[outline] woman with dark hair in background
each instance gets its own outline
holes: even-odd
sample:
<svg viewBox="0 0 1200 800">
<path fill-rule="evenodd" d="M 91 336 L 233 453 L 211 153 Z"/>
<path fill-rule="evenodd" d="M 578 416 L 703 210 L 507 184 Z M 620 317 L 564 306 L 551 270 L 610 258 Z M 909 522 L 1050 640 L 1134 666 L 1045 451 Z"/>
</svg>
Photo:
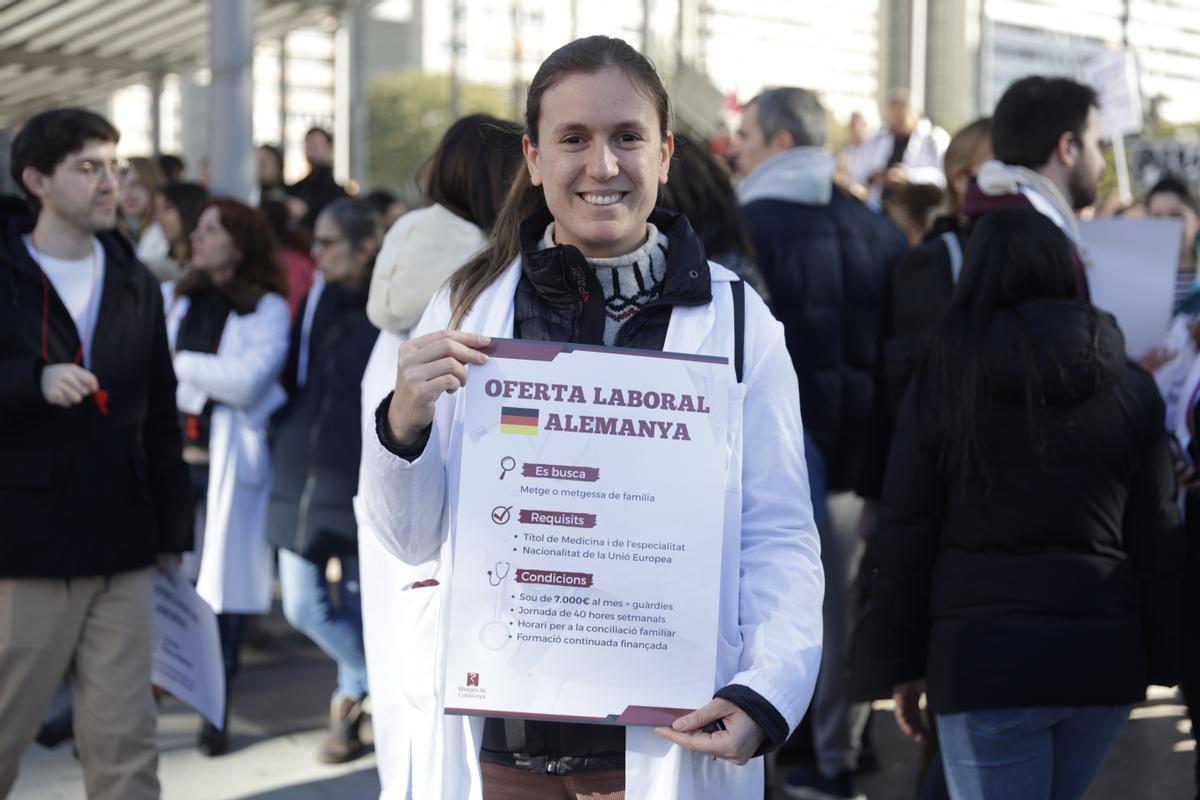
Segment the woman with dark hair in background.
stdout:
<svg viewBox="0 0 1200 800">
<path fill-rule="evenodd" d="M 406 203 L 390 190 L 382 188 L 376 188 L 359 197 L 373 207 L 380 217 L 384 231 L 388 230 L 399 218 L 409 210 Z"/>
<path fill-rule="evenodd" d="M 520 128 L 514 123 L 479 113 L 461 118 L 447 129 L 435 152 L 421 171 L 422 192 L 429 205 L 403 215 L 387 232 L 372 283 L 367 312 L 374 323 L 384 332 L 410 329 L 428 301 L 449 276 L 451 268 L 456 268 L 486 246 L 486 233 L 494 226 L 497 210 L 518 163 L 520 152 Z"/>
<path fill-rule="evenodd" d="M 1141 363 L 1154 371 L 1157 384 L 1165 402 L 1167 430 L 1173 435 L 1172 449 L 1186 526 L 1185 579 L 1186 583 L 1183 652 L 1183 674 L 1181 682 L 1194 739 L 1200 734 L 1200 637 L 1196 633 L 1200 619 L 1200 482 L 1195 465 L 1200 458 L 1200 446 L 1195 435 L 1200 399 L 1200 286 L 1196 282 L 1197 253 L 1198 207 L 1193 194 L 1185 182 L 1168 174 L 1153 185 L 1146 198 L 1146 209 L 1150 217 L 1180 219 L 1183 229 L 1176 289 L 1176 310 L 1163 345 L 1141 359 Z M 1195 768 L 1195 780 L 1200 797 L 1200 756 L 1198 752 Z"/>
<path fill-rule="evenodd" d="M 873 501 L 879 496 L 891 440 L 902 400 L 909 381 L 928 345 L 930 335 L 946 308 L 963 267 L 963 252 L 967 241 L 968 222 L 962 213 L 962 201 L 968 184 L 982 164 L 991 157 L 990 118 L 985 117 L 968 124 L 954 135 L 946 152 L 944 163 L 947 187 L 944 214 L 935 221 L 925 241 L 904 255 L 888 276 L 882 306 L 876 364 L 874 401 L 862 474 L 858 491 L 869 502 L 863 516 L 869 524 L 874 517 Z M 870 674 L 870 664 L 864 662 L 858 674 Z"/>
<path fill-rule="evenodd" d="M 292 221 L 286 203 L 273 199 L 262 199 L 260 210 L 270 226 L 278 243 L 280 256 L 287 279 L 288 290 L 287 294 L 290 316 L 294 319 L 301 300 L 312 286 L 316 268 L 311 252 L 312 238 L 307 229 Z"/>
<path fill-rule="evenodd" d="M 476 717 L 461 717 L 428 731 L 431 745 L 413 765 L 437 789 L 418 796 L 505 798 L 687 797 L 696 800 L 761 797 L 765 789 L 761 756 L 782 744 L 810 702 L 820 659 L 821 604 L 824 582 L 804 463 L 798 385 L 780 326 L 753 290 L 744 290 L 734 273 L 706 260 L 702 244 L 683 215 L 654 208 L 658 187 L 667 181 L 674 144 L 668 96 L 651 62 L 620 39 L 594 36 L 570 42 L 546 57 L 529 86 L 523 142 L 525 161 L 500 209 L 488 247 L 456 272 L 433 300 L 393 363 L 393 392 L 377 405 L 373 430 L 363 441 L 359 513 L 390 553 L 410 567 L 427 567 L 424 581 L 410 585 L 408 601 L 436 621 L 445 595 L 456 524 L 444 502 L 458 487 L 452 444 L 461 436 L 461 387 L 493 336 L 729 357 L 728 378 L 744 401 L 730 418 L 729 452 L 754 455 L 730 463 L 721 535 L 726 554 L 719 579 L 696 590 L 713 593 L 720 611 L 711 636 L 719 646 L 712 699 L 663 728 L 629 727 Z M 445 649 L 435 646 L 421 670 L 390 678 L 430 686 L 421 701 L 440 715 L 448 700 L 439 683 Z M 437 624 L 426 631 L 410 631 L 410 641 L 433 642 L 455 633 Z M 736 375 L 737 354 L 744 353 L 745 373 Z"/>
<path fill-rule="evenodd" d="M 770 297 L 766 283 L 755 261 L 753 244 L 732 184 L 728 168 L 701 143 L 694 142 L 681 134 L 676 134 L 672 179 L 659 190 L 659 207 L 683 213 L 703 242 L 707 258 L 728 268 L 752 286 L 769 306 Z"/>
<path fill-rule="evenodd" d="M 282 151 L 274 145 L 268 144 L 261 144 L 256 149 L 256 168 L 259 191 L 259 206 L 264 205 L 268 201 L 284 202 L 287 197 L 286 186 L 284 179 L 284 164 Z"/>
<path fill-rule="evenodd" d="M 967 186 L 981 164 L 991 157 L 990 117 L 977 119 L 959 130 L 950 141 L 943 163 L 946 174 L 945 205 L 922 242 L 899 259 L 885 283 L 873 380 L 874 394 L 857 493 L 865 499 L 860 531 L 867 544 L 855 581 L 856 622 L 850 650 L 851 696 L 855 702 L 868 702 L 888 697 L 892 688 L 885 675 L 881 675 L 873 648 L 876 638 L 873 633 L 878 622 L 870 594 L 877 553 L 871 537 L 890 447 L 904 393 L 927 347 L 931 333 L 944 312 L 960 274 L 968 226 L 961 209 Z M 921 800 L 938 800 L 947 796 L 935 731 L 924 744 Z"/>
<path fill-rule="evenodd" d="M 285 279 L 274 237 L 264 219 L 256 210 L 234 199 L 215 199 L 205 205 L 191 239 L 192 250 L 189 271 L 176 283 L 163 284 L 167 327 L 178 383 L 177 398 L 184 434 L 184 458 L 191 467 L 198 517 L 197 549 L 200 554 L 197 590 L 217 614 L 226 674 L 225 726 L 220 730 L 204 720 L 197 745 L 205 755 L 218 755 L 227 749 L 230 687 L 238 670 L 244 615 L 266 613 L 271 605 L 272 555 L 266 540 L 266 519 L 271 479 L 266 427 L 272 414 L 287 398 L 277 381 L 287 353 L 288 316 Z"/>
<path fill-rule="evenodd" d="M 162 231 L 169 249 L 165 257 L 156 263 L 144 262 L 161 282 L 178 279 L 191 261 L 191 235 L 197 225 L 201 211 L 209 197 L 207 189 L 198 183 L 168 183 L 160 189 L 155 197 L 155 221 Z"/>
<path fill-rule="evenodd" d="M 1031 209 L 1009 209 L 985 215 L 971 236 L 961 279 L 904 403 L 886 475 L 878 530 L 875 534 L 881 667 L 894 683 L 895 717 L 906 734 L 922 739 L 926 728 L 918 702 L 924 691 L 936 722 L 950 795 L 957 800 L 1037 797 L 1064 800 L 1081 797 L 1148 684 L 1173 685 L 1177 680 L 1182 540 L 1174 504 L 1175 487 L 1159 395 L 1149 375 L 1126 359 L 1123 338 L 1114 320 L 1079 295 L 1069 242 L 1051 220 Z"/>
<path fill-rule="evenodd" d="M 367 287 L 382 235 L 377 213 L 363 201 L 345 199 L 329 204 L 316 220 L 313 251 L 319 273 L 295 316 L 282 382 L 290 401 L 273 416 L 271 432 L 274 479 L 268 518 L 268 538 L 277 549 L 284 616 L 338 664 L 337 684 L 331 703 L 330 729 L 317 754 L 322 763 L 344 763 L 362 754 L 359 732 L 368 685 L 360 608 L 357 533 L 352 500 L 357 488 L 360 451 L 361 379 L 378 333 L 366 316 Z M 336 602 L 326 579 L 327 564 L 336 557 L 341 567 Z"/>
<path fill-rule="evenodd" d="M 168 254 L 169 246 L 161 229 L 155 222 L 156 207 L 155 202 L 156 193 L 165 182 L 159 167 L 153 160 L 142 157 L 132 157 L 119 177 L 119 210 L 117 227 L 135 246 L 137 257 L 143 264 L 158 263 Z"/>
<path fill-rule="evenodd" d="M 1200 312 L 1200 290 L 1197 283 L 1197 263 L 1200 250 L 1200 209 L 1192 192 L 1184 181 L 1173 175 L 1166 175 L 1154 184 L 1146 196 L 1146 213 L 1150 218 L 1179 219 L 1183 227 L 1175 300 L 1177 310 L 1191 313 Z M 1190 301 L 1184 308 L 1185 301 Z"/>
<path fill-rule="evenodd" d="M 521 161 L 521 127 L 487 115 L 472 115 L 457 121 L 447 130 L 422 174 L 422 195 L 432 205 L 406 213 L 391 227 L 375 265 L 367 310 L 369 318 L 382 330 L 362 378 L 362 436 L 375 437 L 375 410 L 394 384 L 397 353 L 431 298 L 450 275 L 484 247 L 505 193 Z M 433 693 L 434 647 L 413 647 L 413 642 L 431 642 L 436 635 L 440 600 L 426 583 L 448 580 L 448 563 L 441 558 L 410 566 L 387 550 L 360 514 L 358 542 L 366 659 L 371 682 L 372 725 L 383 797 L 451 797 L 455 793 L 443 791 L 440 769 L 427 766 L 437 759 L 438 741 L 453 740 L 462 723 L 441 713 Z M 464 775 L 470 766 L 463 758 L 460 767 Z"/>
</svg>

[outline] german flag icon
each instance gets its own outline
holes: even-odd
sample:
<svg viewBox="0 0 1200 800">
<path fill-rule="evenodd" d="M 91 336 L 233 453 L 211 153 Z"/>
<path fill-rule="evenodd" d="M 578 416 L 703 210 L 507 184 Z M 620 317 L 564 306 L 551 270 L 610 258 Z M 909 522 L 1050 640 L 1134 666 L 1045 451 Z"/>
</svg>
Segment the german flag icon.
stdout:
<svg viewBox="0 0 1200 800">
<path fill-rule="evenodd" d="M 510 434 L 533 435 L 538 435 L 539 410 L 535 409 L 510 407 L 502 407 L 501 414 L 501 432 Z"/>
</svg>

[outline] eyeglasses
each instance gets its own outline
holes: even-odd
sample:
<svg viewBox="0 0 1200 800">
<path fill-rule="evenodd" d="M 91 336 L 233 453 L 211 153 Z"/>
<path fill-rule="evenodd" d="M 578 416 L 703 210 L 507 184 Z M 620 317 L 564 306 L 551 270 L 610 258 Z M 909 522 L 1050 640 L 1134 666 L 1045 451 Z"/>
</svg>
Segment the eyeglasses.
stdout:
<svg viewBox="0 0 1200 800">
<path fill-rule="evenodd" d="M 83 159 L 74 163 L 72 167 L 75 171 L 94 181 L 99 179 L 103 174 L 108 173 L 115 181 L 129 167 L 128 162 L 121 160 L 115 160 L 107 162 L 93 159 Z"/>
</svg>

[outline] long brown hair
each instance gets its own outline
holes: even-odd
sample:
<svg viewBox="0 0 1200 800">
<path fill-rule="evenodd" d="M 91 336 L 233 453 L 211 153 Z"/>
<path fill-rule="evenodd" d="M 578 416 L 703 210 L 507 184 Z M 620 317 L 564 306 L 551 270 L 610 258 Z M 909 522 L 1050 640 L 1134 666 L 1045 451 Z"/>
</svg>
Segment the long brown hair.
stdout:
<svg viewBox="0 0 1200 800">
<path fill-rule="evenodd" d="M 973 167 L 983 156 L 991 152 L 991 118 L 985 116 L 971 122 L 954 134 L 949 143 L 943 159 L 943 170 L 947 180 L 945 204 L 946 212 L 956 218 L 961 212 L 962 199 L 953 185 L 956 174 L 962 172 L 971 173 Z"/>
<path fill-rule="evenodd" d="M 131 236 L 134 232 L 127 229 L 123 215 L 119 216 L 118 227 L 135 241 L 145 234 L 146 230 L 154 220 L 155 212 L 155 196 L 166 182 L 157 163 L 148 158 L 142 157 L 130 157 L 128 161 L 127 170 L 131 170 L 136 173 L 139 181 L 147 191 L 148 199 L 146 207 L 141 213 L 137 221 L 138 227 L 135 236 Z"/>
<path fill-rule="evenodd" d="M 228 299 L 236 312 L 240 314 L 251 313 L 265 294 L 271 293 L 287 295 L 287 281 L 276 238 L 264 216 L 255 209 L 237 200 L 229 198 L 216 198 L 208 201 L 201 209 L 201 213 L 211 207 L 217 208 L 221 227 L 228 233 L 241 256 L 234 268 L 234 276 L 229 283 L 216 288 Z M 189 296 L 214 286 L 207 274 L 192 268 L 179 282 L 177 292 Z"/>
<path fill-rule="evenodd" d="M 517 123 L 482 114 L 473 114 L 459 119 L 446 130 L 433 156 L 423 169 L 421 179 L 423 196 L 431 203 L 436 203 L 490 235 L 506 193 L 520 165 L 524 163 L 522 152 L 523 127 Z"/>
<path fill-rule="evenodd" d="M 620 68 L 638 91 L 654 105 L 659 119 L 661 135 L 665 138 L 670 131 L 670 107 L 668 95 L 652 63 L 623 40 L 599 35 L 575 40 L 554 51 L 541 65 L 528 87 L 525 117 L 525 133 L 533 144 L 537 144 L 542 99 L 545 92 L 573 74 L 594 74 L 610 67 Z M 527 164 L 522 161 L 497 216 L 488 247 L 456 271 L 450 278 L 451 326 L 457 328 L 486 288 L 494 282 L 520 253 L 519 227 L 523 220 L 546 205 L 543 189 L 532 184 Z"/>
</svg>

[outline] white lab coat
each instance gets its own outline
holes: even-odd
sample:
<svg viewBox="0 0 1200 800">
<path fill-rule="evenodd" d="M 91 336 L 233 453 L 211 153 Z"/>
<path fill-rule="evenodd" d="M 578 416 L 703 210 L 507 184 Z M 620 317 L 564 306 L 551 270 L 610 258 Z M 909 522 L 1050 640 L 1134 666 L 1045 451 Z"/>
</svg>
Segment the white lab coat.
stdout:
<svg viewBox="0 0 1200 800">
<path fill-rule="evenodd" d="M 783 330 L 753 291 L 746 291 L 745 382 L 731 388 L 730 469 L 727 481 L 719 621 L 716 689 L 733 682 L 748 686 L 773 704 L 793 729 L 811 700 L 820 660 L 824 580 L 809 494 L 796 377 L 784 343 Z M 374 435 L 365 438 L 359 492 L 360 538 L 369 531 L 400 561 L 414 566 L 409 582 L 435 576 L 441 586 L 408 590 L 409 609 L 393 628 L 407 637 L 396 645 L 406 651 L 391 667 L 413 706 L 412 797 L 481 798 L 478 753 L 484 719 L 442 715 L 446 628 L 442 614 L 455 534 L 452 516 L 458 489 L 462 405 L 459 393 L 440 398 L 430 439 L 422 456 L 410 463 L 387 451 Z M 642 727 L 628 727 L 626 735 L 626 790 L 629 800 L 753 798 L 763 795 L 762 758 L 741 767 L 686 751 Z M 664 350 L 732 357 L 734 348 L 730 272 L 713 264 L 713 301 L 707 305 L 673 309 Z M 481 295 L 461 329 L 497 336 L 513 335 L 513 296 L 521 269 L 518 259 Z M 450 311 L 445 289 L 436 296 L 412 335 L 447 328 Z"/>
<path fill-rule="evenodd" d="M 435 693 L 435 681 L 440 681 L 441 669 L 435 660 L 444 587 L 448 583 L 450 559 L 447 545 L 436 557 L 415 565 L 404 563 L 384 546 L 365 518 L 360 499 L 356 498 L 364 643 L 371 690 L 372 720 L 382 800 L 467 797 L 468 786 L 479 783 L 479 766 L 469 745 L 469 718 L 441 714 L 440 686 Z M 394 387 L 398 347 L 409 338 L 407 330 L 394 333 L 383 331 L 378 338 L 362 379 L 364 443 L 376 441 L 375 408 Z M 441 585 L 411 590 L 412 584 L 433 578 Z"/>
<path fill-rule="evenodd" d="M 947 185 L 943 167 L 944 156 L 950 140 L 949 134 L 926 118 L 922 118 L 917 124 L 907 143 L 900 164 L 909 182 L 919 184 L 932 184 L 943 188 Z M 890 130 L 884 129 L 862 144 L 856 158 L 858 173 L 854 178 L 865 185 L 871 176 L 886 169 L 895 143 L 895 136 Z M 881 190 L 877 185 L 871 188 L 871 202 L 876 208 L 879 204 Z"/>
<path fill-rule="evenodd" d="M 463 718 L 445 717 L 425 699 L 430 696 L 434 672 L 433 647 L 416 646 L 412 643 L 436 638 L 438 603 L 432 590 L 409 591 L 410 584 L 436 576 L 445 582 L 448 560 L 435 559 L 417 566 L 405 564 L 384 548 L 359 512 L 356 498 L 364 643 L 371 690 L 372 722 L 382 800 L 442 797 L 439 775 L 411 766 L 442 759 L 429 748 L 457 741 L 457 751 L 464 755 L 460 770 L 479 769 L 473 758 L 468 765 L 464 740 Z M 454 271 L 487 243 L 482 230 L 436 204 L 404 214 L 389 230 L 375 263 L 367 307 L 368 318 L 381 330 L 362 378 L 363 440 L 375 440 L 374 412 L 394 384 L 397 351 L 437 290 Z"/>
<path fill-rule="evenodd" d="M 210 398 L 215 403 L 210 425 L 210 466 L 201 557 L 197 591 L 217 613 L 265 613 L 270 609 L 272 581 L 272 551 L 266 540 L 266 520 L 272 478 L 267 429 L 271 414 L 286 401 L 286 394 L 277 381 L 286 360 L 289 335 L 289 309 L 286 299 L 272 293 L 261 298 L 255 311 L 247 315 L 229 314 L 216 355 L 184 351 L 174 357 L 179 409 L 196 414 Z M 190 299 L 174 296 L 174 283 L 163 285 L 168 337 L 172 350 Z"/>
</svg>

